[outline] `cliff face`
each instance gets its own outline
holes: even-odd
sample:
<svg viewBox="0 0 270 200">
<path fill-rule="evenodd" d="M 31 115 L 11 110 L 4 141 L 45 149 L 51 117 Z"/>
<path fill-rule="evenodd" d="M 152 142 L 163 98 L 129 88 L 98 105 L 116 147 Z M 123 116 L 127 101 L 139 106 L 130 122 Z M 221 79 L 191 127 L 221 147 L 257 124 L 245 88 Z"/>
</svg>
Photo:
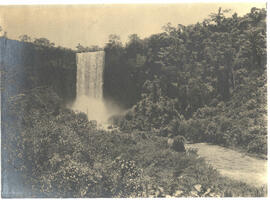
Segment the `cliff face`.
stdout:
<svg viewBox="0 0 270 200">
<path fill-rule="evenodd" d="M 8 39 L 2 37 L 0 40 L 0 58 L 2 103 L 6 96 L 7 97 L 18 94 L 26 90 L 38 87 L 51 87 L 63 100 L 65 104 L 74 100 L 76 95 L 76 54 L 71 50 L 38 46 L 31 43 L 26 43 Z"/>
<path fill-rule="evenodd" d="M 23 127 L 26 127 L 26 119 L 30 114 L 26 111 L 33 109 L 37 105 L 36 102 L 41 102 L 48 101 L 50 106 L 54 106 L 54 94 L 57 93 L 62 100 L 62 104 L 68 103 L 74 100 L 76 96 L 76 55 L 73 51 L 65 49 L 44 47 L 35 45 L 31 43 L 25 43 L 0 37 L 0 51 L 1 95 L 1 145 L 4 146 L 1 152 L 2 160 L 1 159 L 2 171 L 2 183 L 4 183 L 2 190 L 6 196 L 31 196 L 32 189 L 25 184 L 25 180 L 23 175 L 16 166 L 22 166 L 21 160 L 16 157 L 19 141 L 21 141 Z M 28 95 L 33 88 L 45 88 L 37 91 L 44 93 L 41 95 Z M 13 165 L 8 161 L 12 158 L 16 158 Z M 30 99 L 28 103 L 25 100 L 24 96 Z M 48 108 L 39 108 L 42 110 Z M 22 108 L 22 113 L 19 112 Z M 51 93 L 52 89 L 55 91 Z M 27 166 L 32 165 L 28 163 Z M 15 112 L 18 116 L 14 115 Z M 39 99 L 44 97 L 44 99 Z"/>
</svg>

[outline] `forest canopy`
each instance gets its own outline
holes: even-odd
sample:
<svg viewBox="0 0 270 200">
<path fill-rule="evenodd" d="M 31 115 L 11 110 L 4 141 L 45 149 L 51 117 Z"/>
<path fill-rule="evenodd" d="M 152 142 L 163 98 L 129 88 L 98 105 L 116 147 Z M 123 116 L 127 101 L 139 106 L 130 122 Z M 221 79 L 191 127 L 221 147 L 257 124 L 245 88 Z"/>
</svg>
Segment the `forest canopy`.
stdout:
<svg viewBox="0 0 270 200">
<path fill-rule="evenodd" d="M 174 125 L 180 129 L 177 134 L 184 135 L 189 138 L 217 143 L 228 146 L 240 145 L 252 151 L 266 153 L 266 34 L 266 10 L 254 8 L 247 14 L 241 17 L 235 13 L 231 16 L 227 16 L 229 11 L 219 8 L 218 12 L 211 15 L 202 22 L 187 26 L 181 25 L 173 26 L 169 23 L 163 27 L 164 31 L 141 40 L 137 34 L 130 35 L 129 40 L 126 44 L 122 44 L 118 36 L 112 35 L 105 48 L 106 54 L 104 81 L 104 90 L 105 96 L 114 100 L 127 108 L 132 108 L 122 120 L 116 119 L 116 123 L 126 130 L 130 129 L 149 130 L 153 128 L 165 128 L 176 121 L 178 125 Z M 256 129 L 255 133 L 249 129 Z"/>
</svg>

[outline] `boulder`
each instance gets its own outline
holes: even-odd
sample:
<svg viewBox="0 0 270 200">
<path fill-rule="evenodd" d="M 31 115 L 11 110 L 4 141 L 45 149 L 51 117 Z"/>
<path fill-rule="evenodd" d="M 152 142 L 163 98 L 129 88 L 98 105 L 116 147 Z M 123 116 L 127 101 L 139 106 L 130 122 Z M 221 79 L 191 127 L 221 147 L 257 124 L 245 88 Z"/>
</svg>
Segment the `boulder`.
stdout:
<svg viewBox="0 0 270 200">
<path fill-rule="evenodd" d="M 209 187 L 203 195 L 204 196 L 208 195 L 211 191 L 211 189 Z"/>
<path fill-rule="evenodd" d="M 175 197 L 181 197 L 181 196 L 184 192 L 181 190 L 177 190 L 174 194 Z"/>
<path fill-rule="evenodd" d="M 177 136 L 174 138 L 169 138 L 167 142 L 169 147 L 170 148 L 174 150 L 175 151 L 179 152 L 183 152 L 187 151 L 185 149 L 184 143 L 185 145 L 185 138 L 182 136 Z"/>
<path fill-rule="evenodd" d="M 190 193 L 191 197 L 199 197 L 198 192 L 196 191 L 191 191 Z"/>
<path fill-rule="evenodd" d="M 196 184 L 195 186 L 194 184 L 194 188 L 199 192 L 201 192 L 201 190 L 202 186 L 200 184 Z"/>
</svg>

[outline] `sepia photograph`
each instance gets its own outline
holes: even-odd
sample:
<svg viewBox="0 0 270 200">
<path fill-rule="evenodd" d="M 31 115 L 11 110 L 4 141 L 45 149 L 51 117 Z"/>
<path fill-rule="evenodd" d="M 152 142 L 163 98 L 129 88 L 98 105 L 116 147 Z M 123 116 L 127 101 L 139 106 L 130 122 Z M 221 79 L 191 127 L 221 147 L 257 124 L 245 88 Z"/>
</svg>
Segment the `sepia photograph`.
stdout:
<svg viewBox="0 0 270 200">
<path fill-rule="evenodd" d="M 0 60 L 1 122 L 1 198 L 183 198 L 268 197 L 267 104 L 267 1 L 215 2 L 178 2 L 173 3 L 147 3 L 37 4 L 16 5 L 12 4 L 0 4 Z"/>
</svg>

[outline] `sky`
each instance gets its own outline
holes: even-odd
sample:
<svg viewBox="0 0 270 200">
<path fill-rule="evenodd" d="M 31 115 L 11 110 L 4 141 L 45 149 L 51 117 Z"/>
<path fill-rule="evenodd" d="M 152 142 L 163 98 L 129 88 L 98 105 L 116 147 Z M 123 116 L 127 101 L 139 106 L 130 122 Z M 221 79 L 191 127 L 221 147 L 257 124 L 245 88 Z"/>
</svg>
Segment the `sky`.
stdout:
<svg viewBox="0 0 270 200">
<path fill-rule="evenodd" d="M 173 25 L 181 24 L 185 25 L 194 24 L 202 21 L 211 13 L 216 13 L 219 7 L 226 9 L 231 9 L 231 15 L 236 11 L 240 17 L 249 12 L 252 7 L 263 8 L 267 8 L 265 3 L 260 2 L 258 3 L 189 3 L 167 4 L 110 4 L 88 5 L 0 5 L 0 25 L 7 33 L 8 38 L 14 39 L 18 39 L 21 34 L 26 34 L 33 38 L 45 37 L 55 44 L 61 46 L 75 49 L 78 43 L 84 46 L 98 45 L 102 47 L 108 40 L 109 34 L 116 34 L 120 36 L 122 41 L 126 42 L 130 34 L 136 33 L 142 38 L 148 37 L 152 34 L 161 32 L 163 26 L 169 22 Z"/>
</svg>

